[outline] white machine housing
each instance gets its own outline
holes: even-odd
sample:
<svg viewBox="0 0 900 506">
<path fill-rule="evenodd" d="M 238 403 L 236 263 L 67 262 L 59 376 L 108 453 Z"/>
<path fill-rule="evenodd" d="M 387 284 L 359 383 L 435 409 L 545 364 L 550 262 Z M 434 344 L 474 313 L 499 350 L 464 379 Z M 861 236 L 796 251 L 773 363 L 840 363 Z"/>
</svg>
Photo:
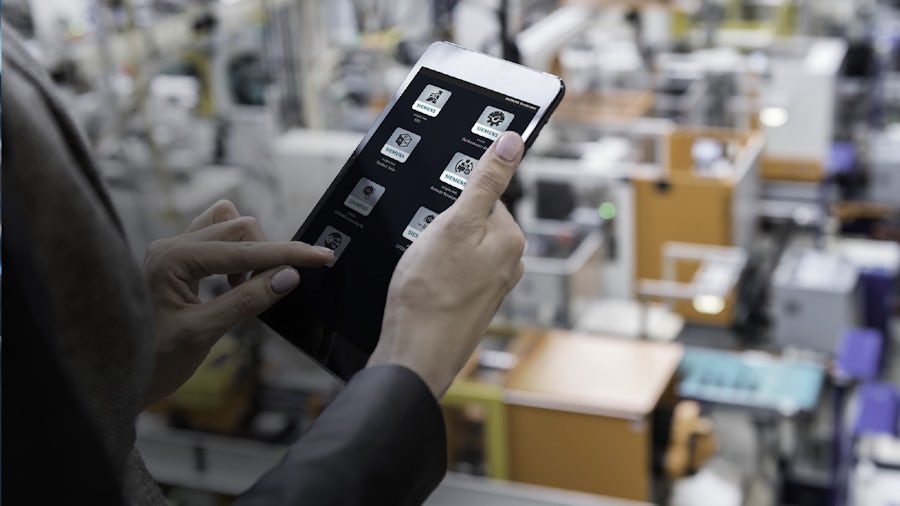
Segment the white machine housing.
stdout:
<svg viewBox="0 0 900 506">
<path fill-rule="evenodd" d="M 833 353 L 840 338 L 847 330 L 858 324 L 860 300 L 858 286 L 859 275 L 857 266 L 841 255 L 815 250 L 787 251 L 773 274 L 772 287 L 773 340 L 781 346 L 799 348 L 828 353 Z"/>
<path fill-rule="evenodd" d="M 815 39 L 799 54 L 790 50 L 788 55 L 774 55 L 771 61 L 771 77 L 762 96 L 763 120 L 767 109 L 781 111 L 776 121 L 763 121 L 763 128 L 766 138 L 768 158 L 817 161 L 825 165 L 832 144 L 834 124 L 835 96 L 838 73 L 847 51 L 847 42 L 840 39 Z M 803 48 L 805 44 L 801 41 L 799 45 Z"/>
<path fill-rule="evenodd" d="M 869 147 L 870 167 L 869 196 L 872 201 L 888 204 L 900 205 L 900 125 L 895 125 L 883 132 L 878 133 L 872 136 Z"/>
</svg>

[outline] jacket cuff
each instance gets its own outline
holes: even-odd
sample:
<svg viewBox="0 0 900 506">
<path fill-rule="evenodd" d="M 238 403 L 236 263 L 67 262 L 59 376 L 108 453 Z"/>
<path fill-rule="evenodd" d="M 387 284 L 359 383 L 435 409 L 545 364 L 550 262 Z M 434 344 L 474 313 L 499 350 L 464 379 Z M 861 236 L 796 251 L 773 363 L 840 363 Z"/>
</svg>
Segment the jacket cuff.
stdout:
<svg viewBox="0 0 900 506">
<path fill-rule="evenodd" d="M 419 376 L 408 368 L 397 365 L 383 365 L 365 369 L 356 374 L 347 386 L 319 417 L 310 429 L 292 447 L 281 463 L 267 473 L 234 504 L 328 504 L 417 505 L 422 504 L 445 476 L 447 463 L 446 433 L 441 409 L 430 390 Z"/>
</svg>

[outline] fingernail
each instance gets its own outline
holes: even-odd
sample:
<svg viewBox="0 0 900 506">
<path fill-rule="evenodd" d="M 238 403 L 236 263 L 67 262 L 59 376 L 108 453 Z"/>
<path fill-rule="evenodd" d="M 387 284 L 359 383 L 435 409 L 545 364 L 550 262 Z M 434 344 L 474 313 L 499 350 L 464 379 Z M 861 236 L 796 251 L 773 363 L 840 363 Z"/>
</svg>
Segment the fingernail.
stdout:
<svg viewBox="0 0 900 506">
<path fill-rule="evenodd" d="M 285 268 L 275 274 L 270 281 L 270 285 L 272 289 L 276 294 L 281 295 L 290 292 L 298 286 L 300 278 L 299 272 L 292 268 Z"/>
<path fill-rule="evenodd" d="M 502 135 L 495 146 L 495 152 L 498 156 L 506 161 L 514 161 L 523 145 L 523 142 L 520 136 L 514 132 L 507 132 Z"/>
<path fill-rule="evenodd" d="M 314 249 L 319 252 L 324 254 L 333 255 L 334 251 L 332 249 L 322 246 L 314 246 Z"/>
</svg>

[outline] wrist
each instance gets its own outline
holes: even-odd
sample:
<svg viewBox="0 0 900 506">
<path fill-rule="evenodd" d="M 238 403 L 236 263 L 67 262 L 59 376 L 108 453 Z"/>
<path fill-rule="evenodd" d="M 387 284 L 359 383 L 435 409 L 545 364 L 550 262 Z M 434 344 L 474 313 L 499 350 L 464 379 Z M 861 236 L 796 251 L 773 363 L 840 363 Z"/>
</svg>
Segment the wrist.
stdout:
<svg viewBox="0 0 900 506">
<path fill-rule="evenodd" d="M 411 357 L 407 357 L 400 353 L 390 353 L 383 351 L 379 346 L 372 354 L 365 368 L 385 366 L 400 366 L 410 371 L 414 374 L 422 381 L 439 403 L 449 386 L 445 381 L 440 381 L 434 371 L 429 371 L 417 361 Z"/>
</svg>

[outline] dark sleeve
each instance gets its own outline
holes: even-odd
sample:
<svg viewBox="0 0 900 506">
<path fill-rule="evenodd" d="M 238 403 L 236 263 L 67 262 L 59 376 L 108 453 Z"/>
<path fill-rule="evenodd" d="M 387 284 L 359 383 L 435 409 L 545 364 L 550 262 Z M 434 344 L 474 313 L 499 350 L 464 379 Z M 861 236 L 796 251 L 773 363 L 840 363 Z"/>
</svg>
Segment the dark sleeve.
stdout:
<svg viewBox="0 0 900 506">
<path fill-rule="evenodd" d="M 375 367 L 361 371 L 349 383 L 346 388 L 319 417 L 310 430 L 295 443 L 280 464 L 268 472 L 249 490 L 235 502 L 236 506 L 266 505 L 275 506 L 308 504 L 325 505 L 417 505 L 423 502 L 443 478 L 446 471 L 446 436 L 442 413 L 432 393 L 415 373 L 405 367 L 393 365 Z"/>
<path fill-rule="evenodd" d="M 91 504 L 150 503 L 165 504 L 158 490 L 135 496 L 130 481 L 137 476 L 131 464 L 135 420 L 144 399 L 152 372 L 155 348 L 151 308 L 140 271 L 135 264 L 105 190 L 76 125 L 54 93 L 51 82 L 4 21 L 2 25 L 2 218 L 3 304 L 0 331 L 2 335 L 2 452 L 3 470 L 0 491 L 3 504 L 65 504 L 77 497 L 91 498 Z"/>
</svg>

